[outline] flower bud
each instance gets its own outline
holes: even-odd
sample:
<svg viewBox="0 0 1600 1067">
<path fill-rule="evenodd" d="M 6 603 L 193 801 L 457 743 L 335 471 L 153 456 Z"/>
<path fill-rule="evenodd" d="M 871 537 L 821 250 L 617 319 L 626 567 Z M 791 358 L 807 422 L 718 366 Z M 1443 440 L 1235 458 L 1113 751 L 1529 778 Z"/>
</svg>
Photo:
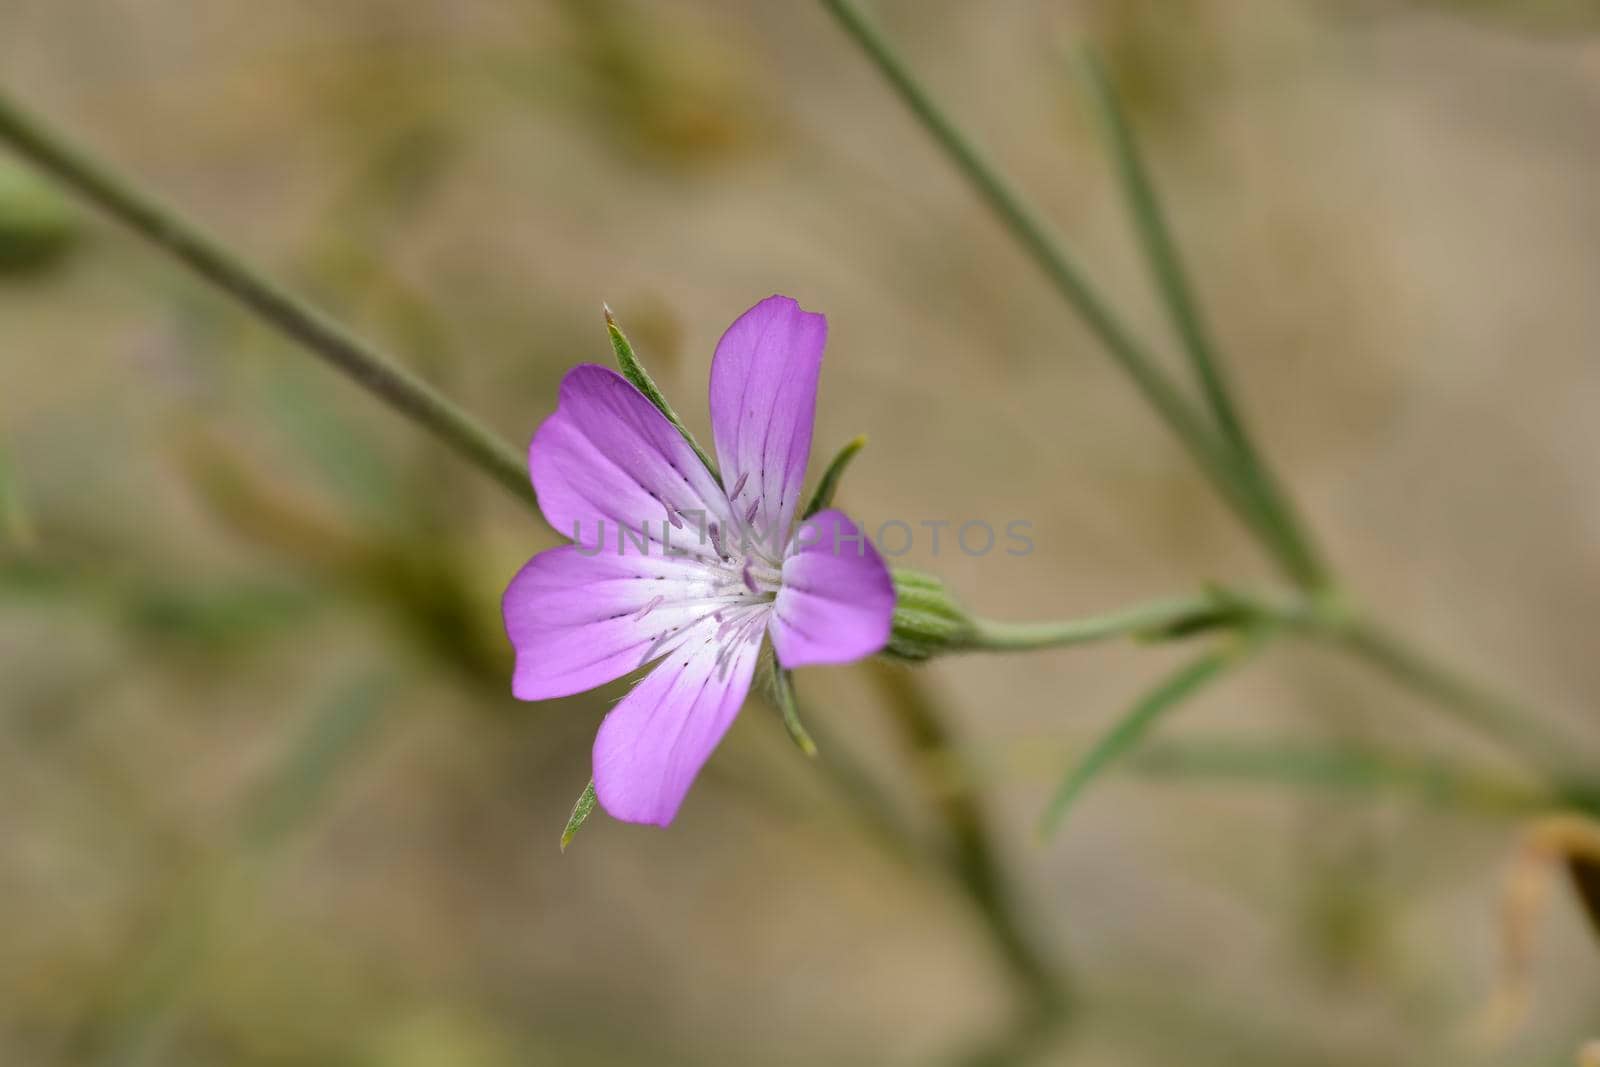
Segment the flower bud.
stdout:
<svg viewBox="0 0 1600 1067">
<path fill-rule="evenodd" d="M 885 654 L 902 659 L 919 661 L 962 647 L 971 635 L 973 624 L 938 577 L 913 570 L 897 569 L 892 572 L 896 596 L 891 632 Z"/>
</svg>

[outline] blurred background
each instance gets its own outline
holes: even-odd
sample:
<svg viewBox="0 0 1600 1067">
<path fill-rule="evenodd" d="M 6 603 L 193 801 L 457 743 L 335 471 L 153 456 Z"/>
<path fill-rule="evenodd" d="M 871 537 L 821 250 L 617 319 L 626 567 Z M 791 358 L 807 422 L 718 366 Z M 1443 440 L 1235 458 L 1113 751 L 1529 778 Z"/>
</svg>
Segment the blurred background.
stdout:
<svg viewBox="0 0 1600 1067">
<path fill-rule="evenodd" d="M 791 748 L 773 709 L 753 698 L 668 832 L 593 819 L 564 856 L 557 847 L 601 715 L 627 686 L 540 705 L 513 701 L 497 599 L 510 575 L 556 537 L 486 478 L 120 229 L 61 197 L 0 151 L 0 1063 L 241 1065 L 782 1064 L 1568 1064 L 1600 1028 L 1600 952 L 1565 886 L 1516 920 L 1529 945 L 1525 1011 L 1504 1013 L 1501 893 L 1531 813 L 1516 767 L 1391 686 L 1328 654 L 1284 645 L 1177 714 L 1140 756 L 1097 785 L 1047 845 L 1032 826 L 1072 755 L 1185 653 L 1124 646 L 803 672 L 799 693 L 824 751 L 813 765 Z M 862 520 L 1032 522 L 1032 556 L 932 554 L 925 539 L 902 562 L 939 572 L 975 611 L 1008 620 L 1072 616 L 1268 570 L 1160 426 L 818 5 L 594 0 L 5 1 L 0 7 L 0 77 L 7 87 L 521 443 L 554 407 L 556 383 L 572 363 L 609 359 L 600 302 L 608 301 L 679 411 L 703 430 L 709 355 L 727 322 L 775 290 L 830 316 L 812 472 L 849 436 L 871 436 L 840 497 Z M 941 101 L 1048 215 L 1148 337 L 1167 340 L 1066 55 L 1075 40 L 1097 41 L 1127 99 L 1259 436 L 1356 590 L 1408 633 L 1597 741 L 1600 686 L 1600 360 L 1600 11 L 1591 0 L 1211 0 L 977 4 L 883 0 L 872 11 Z M 1018 1007 L 1048 985 L 1063 1007 L 1042 1024 Z M 944 716 L 947 736 L 918 734 L 907 707 Z M 1380 754 L 1354 771 L 1325 753 Z"/>
</svg>

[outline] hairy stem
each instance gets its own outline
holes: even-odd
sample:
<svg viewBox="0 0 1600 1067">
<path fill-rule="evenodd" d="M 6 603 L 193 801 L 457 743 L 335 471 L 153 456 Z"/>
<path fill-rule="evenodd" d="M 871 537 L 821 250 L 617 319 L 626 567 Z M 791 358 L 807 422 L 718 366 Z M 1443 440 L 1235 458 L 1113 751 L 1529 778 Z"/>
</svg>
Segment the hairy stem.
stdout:
<svg viewBox="0 0 1600 1067">
<path fill-rule="evenodd" d="M 152 243 L 166 250 L 205 280 L 230 295 L 283 334 L 339 370 L 394 409 L 433 432 L 530 506 L 537 505 L 521 451 L 503 440 L 447 398 L 325 314 L 279 286 L 193 222 L 74 145 L 36 117 L 31 116 L 0 92 L 0 140 Z"/>
</svg>

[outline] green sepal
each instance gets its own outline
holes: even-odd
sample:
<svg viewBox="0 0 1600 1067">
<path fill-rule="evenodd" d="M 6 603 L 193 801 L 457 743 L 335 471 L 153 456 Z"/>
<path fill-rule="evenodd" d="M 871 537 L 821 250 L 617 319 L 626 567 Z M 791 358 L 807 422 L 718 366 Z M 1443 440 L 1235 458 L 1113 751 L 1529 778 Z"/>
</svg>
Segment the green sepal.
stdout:
<svg viewBox="0 0 1600 1067">
<path fill-rule="evenodd" d="M 655 406 L 680 433 L 712 475 L 720 481 L 716 465 L 681 420 L 636 355 L 627 339 L 616 322 L 609 306 L 603 305 L 609 337 L 622 374 Z"/>
<path fill-rule="evenodd" d="M 802 515 L 803 520 L 831 506 L 839 482 L 847 465 L 866 444 L 867 440 L 866 435 L 860 435 L 845 444 L 829 464 L 817 486 L 809 503 Z"/>
<path fill-rule="evenodd" d="M 596 793 L 594 780 L 591 778 L 575 804 L 560 839 L 560 848 L 563 853 L 591 813 L 596 805 Z"/>
<path fill-rule="evenodd" d="M 895 569 L 892 573 L 896 596 L 890 638 L 884 654 L 900 659 L 921 661 L 943 652 L 956 650 L 965 646 L 972 635 L 973 623 L 939 577 L 914 570 Z"/>
<path fill-rule="evenodd" d="M 772 683 L 775 699 L 781 713 L 785 727 L 792 741 L 809 758 L 816 758 L 818 749 L 800 719 L 797 698 L 793 687 L 792 672 L 773 664 Z"/>
</svg>

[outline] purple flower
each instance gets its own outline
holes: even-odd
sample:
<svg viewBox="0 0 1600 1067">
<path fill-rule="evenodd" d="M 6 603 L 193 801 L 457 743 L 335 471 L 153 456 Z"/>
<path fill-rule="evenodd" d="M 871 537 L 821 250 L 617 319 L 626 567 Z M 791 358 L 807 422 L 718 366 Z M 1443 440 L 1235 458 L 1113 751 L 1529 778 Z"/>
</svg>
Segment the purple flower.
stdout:
<svg viewBox="0 0 1600 1067">
<path fill-rule="evenodd" d="M 551 525 L 577 542 L 538 554 L 511 581 L 503 600 L 506 629 L 517 654 L 512 690 L 519 699 L 540 701 L 600 686 L 653 661 L 657 666 L 604 718 L 592 752 L 597 800 L 616 819 L 667 826 L 696 776 L 730 725 L 749 690 L 764 635 L 769 635 L 781 668 L 848 662 L 879 652 L 889 637 L 895 595 L 887 567 L 857 526 L 839 510 L 823 510 L 797 526 L 827 322 L 786 297 L 772 296 L 741 315 L 720 339 L 712 365 L 709 400 L 721 485 L 673 424 L 621 375 L 598 365 L 578 365 L 562 381 L 558 409 L 541 427 L 530 445 L 530 471 L 543 513 Z"/>
</svg>

